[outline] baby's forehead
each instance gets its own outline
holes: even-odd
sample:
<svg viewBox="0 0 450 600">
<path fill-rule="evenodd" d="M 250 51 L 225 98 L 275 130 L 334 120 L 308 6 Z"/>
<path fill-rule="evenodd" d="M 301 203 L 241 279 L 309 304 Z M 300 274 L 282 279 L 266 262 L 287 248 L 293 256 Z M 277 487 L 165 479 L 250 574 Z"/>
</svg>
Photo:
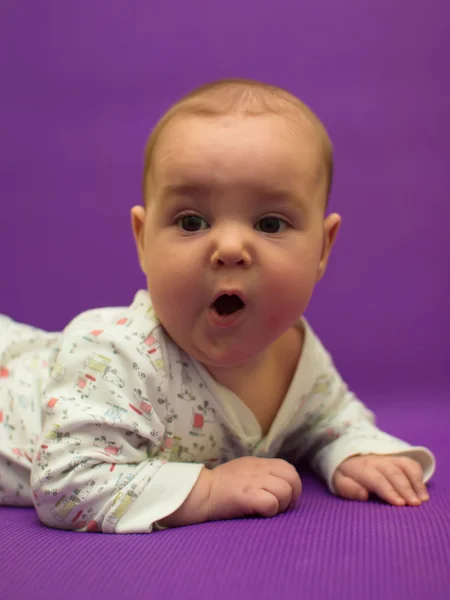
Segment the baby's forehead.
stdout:
<svg viewBox="0 0 450 600">
<path fill-rule="evenodd" d="M 320 133 L 312 122 L 305 118 L 292 117 L 290 113 L 282 114 L 269 112 L 259 115 L 231 114 L 216 116 L 176 115 L 161 134 L 155 149 L 153 168 L 155 179 L 164 180 L 175 178 L 182 172 L 200 178 L 205 171 L 224 171 L 224 165 L 229 166 L 227 173 L 244 170 L 247 166 L 257 171 L 258 176 L 274 180 L 277 174 L 281 177 L 292 177 L 294 171 L 300 176 L 311 175 L 315 178 L 323 163 L 323 153 Z"/>
<path fill-rule="evenodd" d="M 275 148 L 290 144 L 292 152 L 321 151 L 323 144 L 323 136 L 319 127 L 306 116 L 289 112 L 283 113 L 268 112 L 254 115 L 238 112 L 229 114 L 215 115 L 180 114 L 173 117 L 159 134 L 154 150 L 155 158 L 164 159 L 173 152 L 187 154 L 194 149 L 208 149 L 213 146 L 222 144 L 224 148 L 223 139 L 227 141 L 226 146 L 228 150 L 241 146 L 244 138 L 253 141 L 263 151 L 268 145 Z M 232 132 L 232 139 L 226 132 Z"/>
<path fill-rule="evenodd" d="M 328 137 L 324 127 L 314 114 L 286 104 L 283 109 L 262 111 L 255 113 L 239 110 L 216 114 L 209 114 L 190 112 L 181 112 L 171 117 L 163 129 L 159 134 L 156 146 L 161 145 L 161 140 L 166 142 L 169 137 L 173 143 L 180 131 L 201 131 L 206 125 L 213 128 L 225 126 L 246 121 L 251 121 L 255 123 L 255 130 L 264 128 L 265 121 L 269 119 L 278 124 L 280 131 L 288 126 L 290 130 L 298 135 L 301 141 L 307 140 L 311 141 L 315 140 L 322 141 Z"/>
<path fill-rule="evenodd" d="M 183 154 L 190 149 L 191 137 L 177 140 L 177 136 L 185 124 L 187 119 L 196 119 L 199 124 L 203 118 L 211 120 L 234 116 L 256 119 L 272 116 L 284 121 L 284 130 L 278 137 L 286 136 L 286 123 L 291 130 L 287 132 L 289 137 L 296 135 L 297 148 L 295 150 L 300 156 L 300 161 L 310 163 L 310 168 L 316 172 L 316 181 L 325 182 L 325 197 L 328 199 L 333 177 L 333 150 L 331 141 L 323 124 L 314 112 L 298 98 L 284 89 L 252 80 L 228 79 L 201 86 L 185 96 L 171 107 L 157 123 L 147 142 L 145 154 L 143 183 L 144 203 L 149 197 L 158 177 L 155 171 L 159 171 L 161 160 L 169 161 L 174 158 L 174 153 Z M 260 141 L 261 148 L 272 144 L 272 140 Z M 306 152 L 314 160 L 305 160 Z"/>
</svg>

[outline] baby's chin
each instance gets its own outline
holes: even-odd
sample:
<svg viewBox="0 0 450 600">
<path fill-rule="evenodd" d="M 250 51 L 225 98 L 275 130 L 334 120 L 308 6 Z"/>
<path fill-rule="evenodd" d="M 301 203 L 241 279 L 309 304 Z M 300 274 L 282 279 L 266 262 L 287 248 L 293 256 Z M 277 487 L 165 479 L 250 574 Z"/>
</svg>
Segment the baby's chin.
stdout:
<svg viewBox="0 0 450 600">
<path fill-rule="evenodd" d="M 226 370 L 235 369 L 240 369 L 253 366 L 261 361 L 266 352 L 273 344 L 277 338 L 272 331 L 272 339 L 268 338 L 268 333 L 259 337 L 254 335 L 255 325 L 251 323 L 244 323 L 240 326 L 227 332 L 213 333 L 209 327 L 205 327 L 204 319 L 198 319 L 188 330 L 184 327 L 174 330 L 166 329 L 173 341 L 188 355 L 209 369 L 222 369 Z"/>
<path fill-rule="evenodd" d="M 213 370 L 225 370 L 242 369 L 252 363 L 253 356 L 237 357 L 235 354 L 230 356 L 223 356 L 211 358 L 211 356 L 202 355 L 194 356 L 194 358 L 210 371 Z"/>
<path fill-rule="evenodd" d="M 213 341 L 203 338 L 198 339 L 193 338 L 190 350 L 187 353 L 201 363 L 209 370 L 225 370 L 240 369 L 251 366 L 258 362 L 266 348 L 256 347 L 255 340 L 251 340 L 250 343 L 235 339 L 222 339 Z"/>
<path fill-rule="evenodd" d="M 242 346 L 238 349 L 234 343 L 225 347 L 217 347 L 205 344 L 206 345 L 193 346 L 192 351 L 187 353 L 208 368 L 225 369 L 243 367 L 254 360 L 255 353 L 250 351 L 246 352 Z"/>
</svg>

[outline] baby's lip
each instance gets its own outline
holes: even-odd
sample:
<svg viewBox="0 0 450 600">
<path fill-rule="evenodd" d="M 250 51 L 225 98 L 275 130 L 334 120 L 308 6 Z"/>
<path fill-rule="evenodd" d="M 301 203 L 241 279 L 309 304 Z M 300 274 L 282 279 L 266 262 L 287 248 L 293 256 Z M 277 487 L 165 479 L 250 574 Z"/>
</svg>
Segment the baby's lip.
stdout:
<svg viewBox="0 0 450 600">
<path fill-rule="evenodd" d="M 226 295 L 232 296 L 235 295 L 240 298 L 241 302 L 242 300 L 243 305 L 246 305 L 246 299 L 244 294 L 241 289 L 233 288 L 225 288 L 221 289 L 215 294 L 211 303 L 212 306 L 221 296 Z"/>
</svg>

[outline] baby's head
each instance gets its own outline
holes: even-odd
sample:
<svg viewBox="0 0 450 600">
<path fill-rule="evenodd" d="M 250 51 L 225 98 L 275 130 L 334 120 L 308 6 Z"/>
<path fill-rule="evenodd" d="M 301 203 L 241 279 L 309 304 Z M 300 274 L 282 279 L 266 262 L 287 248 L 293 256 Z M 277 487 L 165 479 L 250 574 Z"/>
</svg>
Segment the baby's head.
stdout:
<svg viewBox="0 0 450 600">
<path fill-rule="evenodd" d="M 299 127 L 309 129 L 320 147 L 321 159 L 317 165 L 324 170 L 319 173 L 325 186 L 324 198 L 327 205 L 332 184 L 333 169 L 332 144 L 324 126 L 315 114 L 295 96 L 281 88 L 256 81 L 241 79 L 228 79 L 207 84 L 190 92 L 169 108 L 154 128 L 146 144 L 143 177 L 143 188 L 144 204 L 151 195 L 151 180 L 154 152 L 158 141 L 169 123 L 191 116 L 215 118 L 230 116 L 266 116 L 271 114 L 283 117 Z"/>
<path fill-rule="evenodd" d="M 324 127 L 311 110 L 285 90 L 258 82 L 243 80 L 225 80 L 201 87 L 181 99 L 161 119 L 151 134 L 146 149 L 143 183 L 144 205 L 132 208 L 132 222 L 141 266 L 146 276 L 155 311 L 166 331 L 185 352 L 211 368 L 240 366 L 257 358 L 288 330 L 306 309 L 316 283 L 323 275 L 341 218 L 335 214 L 325 217 L 333 170 L 331 143 Z"/>
</svg>

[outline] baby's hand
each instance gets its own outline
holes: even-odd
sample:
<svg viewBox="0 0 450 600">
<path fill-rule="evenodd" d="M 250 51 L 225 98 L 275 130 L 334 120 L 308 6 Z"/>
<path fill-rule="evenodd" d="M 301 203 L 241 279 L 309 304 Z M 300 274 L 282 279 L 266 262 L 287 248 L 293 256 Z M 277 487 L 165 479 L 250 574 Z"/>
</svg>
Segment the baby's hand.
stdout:
<svg viewBox="0 0 450 600">
<path fill-rule="evenodd" d="M 294 467 L 284 460 L 249 457 L 241 457 L 211 469 L 203 468 L 191 492 L 179 509 L 167 517 L 159 521 L 159 525 L 165 527 L 174 527 L 210 521 L 235 518 L 256 514 L 266 517 L 271 517 L 294 505 L 300 495 L 302 488 L 300 478 Z"/>
<path fill-rule="evenodd" d="M 271 517 L 294 506 L 301 493 L 302 488 L 300 478 L 295 468 L 283 459 L 271 459 L 252 457 L 242 457 L 231 461 L 214 468 L 211 472 L 212 476 L 209 500 L 209 520 L 216 520 L 234 518 L 256 514 L 265 517 Z"/>
<path fill-rule="evenodd" d="M 369 492 L 375 493 L 382 499 L 391 504 L 399 506 L 407 504 L 417 506 L 430 498 L 423 480 L 423 470 L 419 463 L 411 458 L 387 455 L 362 455 L 351 457 L 341 463 L 333 476 L 333 484 L 337 494 L 347 499 L 354 500 L 368 500 Z"/>
</svg>

